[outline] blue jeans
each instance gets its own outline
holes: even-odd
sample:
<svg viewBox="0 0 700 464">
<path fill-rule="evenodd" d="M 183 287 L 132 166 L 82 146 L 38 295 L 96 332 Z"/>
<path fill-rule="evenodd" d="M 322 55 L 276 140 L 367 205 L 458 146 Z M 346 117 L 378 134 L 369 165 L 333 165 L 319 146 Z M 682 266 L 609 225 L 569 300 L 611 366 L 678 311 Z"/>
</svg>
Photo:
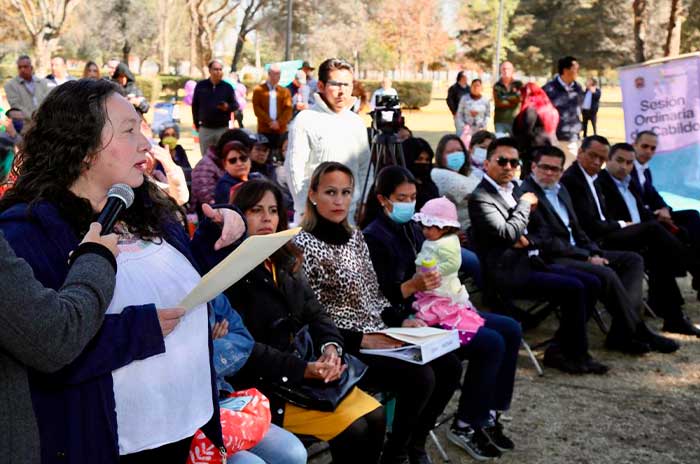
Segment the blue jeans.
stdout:
<svg viewBox="0 0 700 464">
<path fill-rule="evenodd" d="M 456 353 L 460 358 L 469 360 L 463 384 L 456 417 L 474 427 L 486 426 L 490 416 L 490 410 L 505 410 L 509 409 L 512 398 L 517 359 L 522 337 L 521 325 L 512 318 L 491 313 L 478 312 L 486 322 L 467 345 L 461 346 Z"/>
<path fill-rule="evenodd" d="M 270 429 L 259 443 L 249 450 L 237 452 L 227 460 L 227 464 L 305 464 L 307 461 L 307 453 L 305 447 L 297 437 L 291 433 L 271 423 Z"/>
<path fill-rule="evenodd" d="M 475 253 L 469 249 L 461 248 L 461 253 L 462 263 L 460 269 L 460 271 L 466 274 L 474 279 L 474 281 L 478 288 L 483 288 L 483 284 L 479 259 Z"/>
</svg>

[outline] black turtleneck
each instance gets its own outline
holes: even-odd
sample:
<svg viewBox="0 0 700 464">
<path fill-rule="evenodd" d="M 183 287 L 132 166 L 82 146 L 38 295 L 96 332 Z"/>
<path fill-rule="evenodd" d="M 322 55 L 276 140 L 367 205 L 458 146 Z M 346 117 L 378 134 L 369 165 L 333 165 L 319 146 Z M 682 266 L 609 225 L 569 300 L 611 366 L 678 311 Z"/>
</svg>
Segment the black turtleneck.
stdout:
<svg viewBox="0 0 700 464">
<path fill-rule="evenodd" d="M 347 243 L 351 237 L 352 233 L 348 231 L 342 223 L 335 223 L 328 220 L 317 214 L 317 223 L 313 230 L 309 231 L 316 238 L 326 243 L 334 245 L 343 245 Z"/>
</svg>

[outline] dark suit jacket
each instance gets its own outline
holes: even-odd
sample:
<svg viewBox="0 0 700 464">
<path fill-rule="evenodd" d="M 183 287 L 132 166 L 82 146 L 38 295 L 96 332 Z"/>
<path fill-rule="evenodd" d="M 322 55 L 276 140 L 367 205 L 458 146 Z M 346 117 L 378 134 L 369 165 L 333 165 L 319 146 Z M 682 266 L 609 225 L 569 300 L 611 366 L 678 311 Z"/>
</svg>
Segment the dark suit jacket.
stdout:
<svg viewBox="0 0 700 464">
<path fill-rule="evenodd" d="M 522 183 L 521 192 L 533 192 L 538 198 L 539 202 L 537 208 L 530 216 L 530 222 L 528 226 L 528 238 L 535 242 L 544 259 L 549 260 L 562 257 L 585 260 L 594 255 L 601 255 L 601 250 L 586 234 L 580 225 L 574 209 L 572 200 L 566 188 L 562 185 L 558 195 L 559 200 L 567 210 L 569 217 L 569 224 L 576 246 L 571 245 L 569 231 L 547 198 L 543 190 L 530 176 Z"/>
<path fill-rule="evenodd" d="M 509 208 L 498 192 L 485 178 L 472 193 L 468 205 L 471 222 L 470 235 L 482 264 L 484 275 L 489 282 L 500 287 L 514 288 L 524 283 L 531 269 L 527 250 L 512 247 L 524 233 L 529 221 L 530 211 L 530 205 L 524 201 L 519 201 L 514 209 Z M 517 198 L 515 190 L 513 195 Z"/>
<path fill-rule="evenodd" d="M 606 199 L 598 185 L 594 184 L 598 193 L 598 197 L 605 220 L 601 220 L 596 204 L 585 177 L 577 162 L 574 162 L 564 173 L 560 181 L 566 188 L 570 194 L 575 212 L 584 231 L 588 237 L 596 241 L 600 241 L 607 235 L 612 232 L 620 229 L 619 223 L 607 215 L 606 208 Z"/>
<path fill-rule="evenodd" d="M 622 195 L 619 191 L 611 175 L 606 170 L 602 170 L 595 182 L 600 188 L 606 200 L 606 218 L 618 221 L 631 221 L 631 216 L 624 199 Z M 631 190 L 635 197 L 641 220 L 643 222 L 651 220 L 655 220 L 655 216 L 649 209 L 645 207 L 639 195 L 632 188 Z"/>
<path fill-rule="evenodd" d="M 671 209 L 656 189 L 653 184 L 652 174 L 650 169 L 646 169 L 644 175 L 646 179 L 645 187 L 643 189 L 639 181 L 638 174 L 638 170 L 636 164 L 631 174 L 631 179 L 630 188 L 635 190 L 637 194 L 641 197 L 642 201 L 652 212 L 665 207 Z"/>
</svg>

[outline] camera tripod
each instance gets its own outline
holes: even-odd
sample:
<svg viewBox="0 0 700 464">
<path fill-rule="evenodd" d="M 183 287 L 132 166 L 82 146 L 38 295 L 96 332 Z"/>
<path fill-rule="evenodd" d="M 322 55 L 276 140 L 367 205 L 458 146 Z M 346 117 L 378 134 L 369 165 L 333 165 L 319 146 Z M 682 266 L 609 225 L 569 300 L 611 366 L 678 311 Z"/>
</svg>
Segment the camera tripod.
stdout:
<svg viewBox="0 0 700 464">
<path fill-rule="evenodd" d="M 371 178 L 373 183 L 379 172 L 385 167 L 395 165 L 406 167 L 402 144 L 397 140 L 396 133 L 391 132 L 375 131 L 371 145 L 369 166 L 364 180 L 360 203 L 366 202 L 366 207 L 364 213 L 371 212 L 374 207 L 378 208 L 378 202 L 373 194 L 374 190 L 374 186 L 369 184 Z"/>
</svg>

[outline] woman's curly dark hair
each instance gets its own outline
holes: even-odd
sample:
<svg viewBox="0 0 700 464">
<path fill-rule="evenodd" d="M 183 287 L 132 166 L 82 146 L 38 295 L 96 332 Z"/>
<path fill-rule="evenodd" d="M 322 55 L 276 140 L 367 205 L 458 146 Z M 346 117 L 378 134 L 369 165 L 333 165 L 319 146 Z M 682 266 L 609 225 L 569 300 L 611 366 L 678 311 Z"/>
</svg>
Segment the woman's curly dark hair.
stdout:
<svg viewBox="0 0 700 464">
<path fill-rule="evenodd" d="M 39 201 L 48 201 L 58 208 L 62 217 L 69 223 L 78 235 L 84 234 L 96 215 L 87 199 L 76 196 L 69 189 L 103 148 L 101 137 L 104 126 L 110 123 L 106 109 L 106 101 L 111 95 L 124 93 L 114 83 L 100 79 L 82 79 L 67 82 L 55 88 L 46 98 L 35 113 L 18 151 L 14 172 L 17 178 L 13 186 L 0 201 L 0 212 L 18 203 L 27 203 L 31 213 L 31 207 Z M 184 211 L 157 186 L 147 179 L 135 191 L 135 200 L 132 206 L 122 214 L 121 218 L 130 232 L 144 239 L 151 239 L 163 236 L 163 224 L 184 221 Z"/>
</svg>

